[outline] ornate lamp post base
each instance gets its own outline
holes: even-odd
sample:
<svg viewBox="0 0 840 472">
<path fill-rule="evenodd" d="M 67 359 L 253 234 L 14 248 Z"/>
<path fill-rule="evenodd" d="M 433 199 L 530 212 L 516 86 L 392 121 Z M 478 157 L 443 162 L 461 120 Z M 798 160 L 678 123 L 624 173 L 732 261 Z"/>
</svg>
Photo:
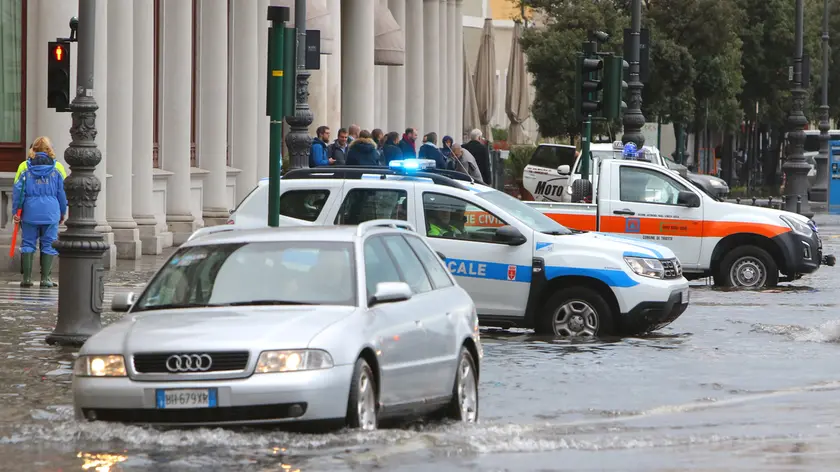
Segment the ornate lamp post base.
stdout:
<svg viewBox="0 0 840 472">
<path fill-rule="evenodd" d="M 296 105 L 294 115 L 286 117 L 286 120 L 290 126 L 290 131 L 286 138 L 286 144 L 288 148 L 290 156 L 290 169 L 305 168 L 309 167 L 309 155 L 311 150 L 312 138 L 309 134 L 308 128 L 314 120 L 314 116 L 308 105 L 308 81 L 310 76 L 310 72 L 303 70 L 298 70 L 296 77 Z"/>
</svg>

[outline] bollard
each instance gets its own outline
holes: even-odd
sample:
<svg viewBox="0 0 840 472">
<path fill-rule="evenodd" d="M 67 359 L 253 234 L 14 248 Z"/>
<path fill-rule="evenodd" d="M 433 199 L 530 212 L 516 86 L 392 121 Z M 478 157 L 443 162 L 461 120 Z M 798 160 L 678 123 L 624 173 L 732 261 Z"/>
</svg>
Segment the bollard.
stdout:
<svg viewBox="0 0 840 472">
<path fill-rule="evenodd" d="M 797 195 L 796 212 L 799 214 L 801 214 L 801 208 L 802 202 L 801 195 Z"/>
<path fill-rule="evenodd" d="M 787 197 L 788 196 L 784 195 L 782 197 L 782 205 L 780 209 L 781 210 L 785 210 L 787 205 Z"/>
<path fill-rule="evenodd" d="M 769 197 L 768 198 L 768 208 L 773 208 L 773 197 L 771 196 Z"/>
<path fill-rule="evenodd" d="M 752 198 L 752 205 L 755 206 L 756 206 L 756 201 L 757 199 L 754 195 Z"/>
<path fill-rule="evenodd" d="M 736 204 L 740 204 L 741 203 L 741 199 L 740 197 L 736 197 Z"/>
</svg>

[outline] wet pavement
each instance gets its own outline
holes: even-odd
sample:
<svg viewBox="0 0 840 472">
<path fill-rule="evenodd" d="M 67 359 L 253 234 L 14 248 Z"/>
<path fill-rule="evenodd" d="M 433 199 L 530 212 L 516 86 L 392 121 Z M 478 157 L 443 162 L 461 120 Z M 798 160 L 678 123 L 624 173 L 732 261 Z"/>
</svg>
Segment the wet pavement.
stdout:
<svg viewBox="0 0 840 472">
<path fill-rule="evenodd" d="M 717 471 L 750 470 L 775 471 L 835 471 L 840 460 L 840 379 L 840 313 L 838 309 L 838 268 L 822 268 L 819 272 L 780 289 L 757 292 L 718 291 L 699 283 L 692 284 L 692 307 L 672 325 L 649 337 L 593 342 L 574 342 L 535 336 L 525 332 L 482 331 L 485 353 L 482 366 L 480 423 L 472 426 L 432 423 L 372 433 L 340 432 L 323 435 L 303 435 L 280 432 L 209 429 L 159 431 L 140 427 L 76 422 L 72 416 L 70 386 L 74 350 L 49 347 L 43 341 L 55 322 L 57 290 L 21 289 L 12 283 L 0 282 L 0 470 L 66 471 L 303 470 L 500 471 L 504 470 Z M 109 274 L 105 305 L 114 293 L 143 286 L 160 258 L 128 266 Z M 824 228 L 826 252 L 840 255 L 840 226 Z M 104 317 L 106 324 L 120 316 L 109 312 Z"/>
</svg>

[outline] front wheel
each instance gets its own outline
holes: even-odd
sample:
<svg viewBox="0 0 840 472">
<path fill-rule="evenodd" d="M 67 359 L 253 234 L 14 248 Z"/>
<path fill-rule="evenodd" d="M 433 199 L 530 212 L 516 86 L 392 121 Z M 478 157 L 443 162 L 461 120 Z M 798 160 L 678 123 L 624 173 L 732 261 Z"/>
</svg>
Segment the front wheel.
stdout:
<svg viewBox="0 0 840 472">
<path fill-rule="evenodd" d="M 351 428 L 358 428 L 364 430 L 376 430 L 378 425 L 378 417 L 375 379 L 372 370 L 367 362 L 363 358 L 359 358 L 356 362 L 350 387 L 347 410 L 346 423 Z"/>
<path fill-rule="evenodd" d="M 478 378 L 475 361 L 470 351 L 463 345 L 459 356 L 454 385 L 453 386 L 452 397 L 446 411 L 446 416 L 454 420 L 467 423 L 475 423 L 478 419 L 479 402 L 478 391 Z"/>
<path fill-rule="evenodd" d="M 609 305 L 599 294 L 587 287 L 567 287 L 553 294 L 546 303 L 541 314 L 538 319 L 536 329 L 537 334 L 571 337 L 592 337 L 600 335 L 609 335 L 614 331 L 612 315 Z"/>
<path fill-rule="evenodd" d="M 778 284 L 779 272 L 778 266 L 771 255 L 763 249 L 756 246 L 747 245 L 734 248 L 725 255 L 721 261 L 718 271 L 714 276 L 715 285 L 723 287 L 738 287 L 752 289 L 767 287 L 774 287 Z"/>
</svg>

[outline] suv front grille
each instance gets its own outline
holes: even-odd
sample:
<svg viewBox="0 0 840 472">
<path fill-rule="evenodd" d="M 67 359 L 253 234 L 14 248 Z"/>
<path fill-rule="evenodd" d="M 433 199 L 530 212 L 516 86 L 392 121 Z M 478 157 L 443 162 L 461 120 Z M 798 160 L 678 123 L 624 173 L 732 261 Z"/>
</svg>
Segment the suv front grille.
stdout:
<svg viewBox="0 0 840 472">
<path fill-rule="evenodd" d="M 682 268 L 680 262 L 676 259 L 669 259 L 665 260 L 661 260 L 664 270 L 664 279 L 674 279 L 682 277 Z"/>
<path fill-rule="evenodd" d="M 205 352 L 151 353 L 135 354 L 133 357 L 133 364 L 136 372 L 142 374 L 163 373 L 170 374 L 180 374 L 210 372 L 233 371 L 239 371 L 243 370 L 247 367 L 249 356 L 249 351 L 236 351 L 232 352 Z M 172 355 L 185 356 L 209 356 L 211 360 L 209 368 L 201 370 L 171 371 L 167 366 L 167 361 Z"/>
</svg>

